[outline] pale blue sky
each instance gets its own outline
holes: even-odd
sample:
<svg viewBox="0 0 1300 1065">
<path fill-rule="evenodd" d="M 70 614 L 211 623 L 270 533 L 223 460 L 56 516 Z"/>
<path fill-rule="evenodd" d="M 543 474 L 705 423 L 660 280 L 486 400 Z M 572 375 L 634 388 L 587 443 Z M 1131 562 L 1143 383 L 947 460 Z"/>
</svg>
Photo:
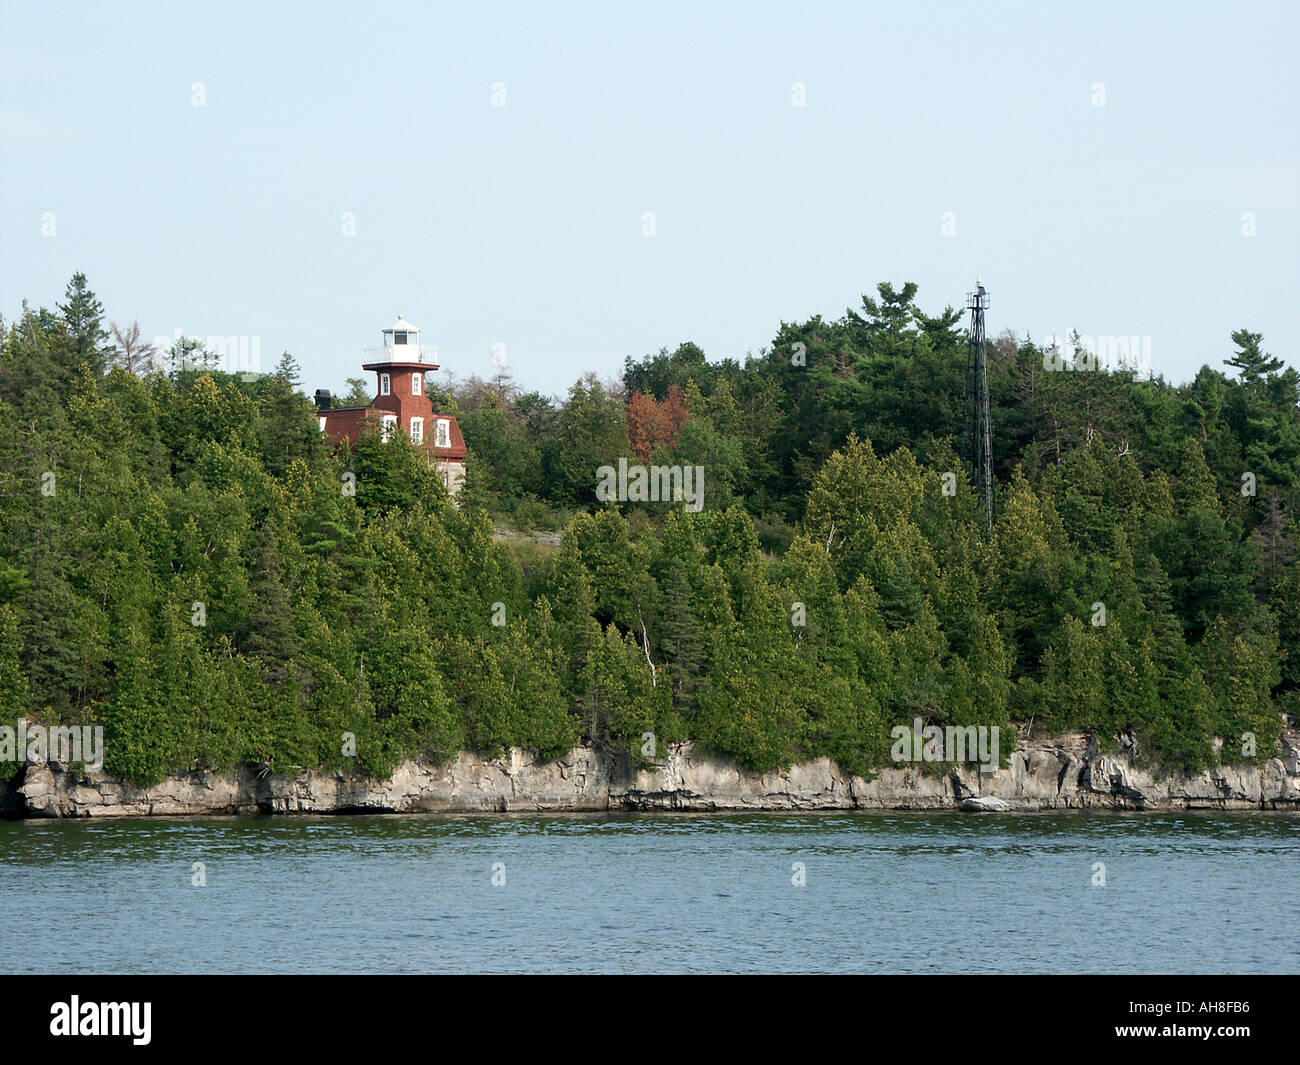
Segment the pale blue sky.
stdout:
<svg viewBox="0 0 1300 1065">
<path fill-rule="evenodd" d="M 667 4 L 542 4 L 4 3 L 0 40 L 0 310 L 10 320 L 24 299 L 53 307 L 73 271 L 82 269 L 116 321 L 139 319 L 146 334 L 259 336 L 264 370 L 287 347 L 304 366 L 304 386 L 339 389 L 400 308 L 458 376 L 492 374 L 492 344 L 501 343 L 519 384 L 561 394 L 583 370 L 614 376 L 624 361 L 692 338 L 714 359 L 759 350 L 786 320 L 839 315 L 881 280 L 918 281 L 924 310 L 960 303 L 979 272 L 992 293 L 989 332 L 1150 335 L 1153 370 L 1179 381 L 1228 354 L 1233 328 L 1263 331 L 1266 348 L 1296 366 L 1300 282 L 1300 5 L 1295 3 Z M 1243 237 L 1243 212 L 1254 212 L 1257 236 Z M 793 83 L 806 84 L 806 107 L 792 105 Z M 343 236 L 342 213 L 356 214 L 356 236 Z M 203 82 L 207 105 L 192 106 L 192 83 Z M 955 213 L 956 236 L 942 236 L 944 211 Z M 493 83 L 505 83 L 505 107 L 492 107 Z M 642 236 L 643 212 L 655 212 L 655 236 Z M 53 212 L 55 236 L 41 235 L 45 212 Z"/>
</svg>

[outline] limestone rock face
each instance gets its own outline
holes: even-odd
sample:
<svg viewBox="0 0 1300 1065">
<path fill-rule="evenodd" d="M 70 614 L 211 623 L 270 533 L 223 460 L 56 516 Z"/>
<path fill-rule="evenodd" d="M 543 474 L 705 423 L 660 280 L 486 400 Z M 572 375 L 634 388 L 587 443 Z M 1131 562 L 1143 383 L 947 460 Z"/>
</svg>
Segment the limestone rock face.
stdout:
<svg viewBox="0 0 1300 1065">
<path fill-rule="evenodd" d="M 1177 809 L 1300 809 L 1300 733 L 1287 729 L 1279 756 L 1251 766 L 1221 766 L 1190 776 L 1157 776 L 1132 764 L 1127 751 L 1104 753 L 1079 734 L 1018 743 L 1006 767 L 985 774 L 976 766 L 919 767 L 911 765 L 885 768 L 870 781 L 844 772 L 827 757 L 772 773 L 757 773 L 697 750 L 692 743 L 672 745 L 661 765 L 646 770 L 586 746 L 550 762 L 518 749 L 494 759 L 462 751 L 455 760 L 439 765 L 407 761 L 385 782 L 352 774 L 311 771 L 282 773 L 246 768 L 229 775 L 196 772 L 178 775 L 150 788 L 138 788 L 92 768 L 77 772 L 46 762 L 30 763 L 15 783 L 0 787 L 0 811 L 30 817 L 156 816 L 265 813 L 591 811 L 611 810 L 702 811 L 876 809 L 996 811 L 1013 812 L 1067 809 L 1146 810 Z"/>
<path fill-rule="evenodd" d="M 153 788 L 141 789 L 93 769 L 77 774 L 42 763 L 28 766 L 18 792 L 25 804 L 25 815 L 31 817 L 109 816 L 170 816 L 223 813 L 255 813 L 259 807 L 252 797 L 257 782 L 254 774 L 247 769 L 229 777 L 197 772 L 170 778 Z"/>
<path fill-rule="evenodd" d="M 664 766 L 653 770 L 629 771 L 613 785 L 610 806 L 647 810 L 781 810 L 853 808 L 854 804 L 849 780 L 828 757 L 794 766 L 788 770 L 762 774 L 751 772 L 729 762 L 696 752 L 691 744 L 673 745 Z"/>
<path fill-rule="evenodd" d="M 268 812 L 448 812 L 604 810 L 609 804 L 608 764 L 588 748 L 578 748 L 556 761 L 540 761 L 530 752 L 513 749 L 506 758 L 490 760 L 462 751 L 454 761 L 439 766 L 408 761 L 398 766 L 390 780 L 379 782 L 366 778 L 308 772 L 295 777 L 271 776 L 266 782 L 265 796 L 257 805 Z"/>
</svg>

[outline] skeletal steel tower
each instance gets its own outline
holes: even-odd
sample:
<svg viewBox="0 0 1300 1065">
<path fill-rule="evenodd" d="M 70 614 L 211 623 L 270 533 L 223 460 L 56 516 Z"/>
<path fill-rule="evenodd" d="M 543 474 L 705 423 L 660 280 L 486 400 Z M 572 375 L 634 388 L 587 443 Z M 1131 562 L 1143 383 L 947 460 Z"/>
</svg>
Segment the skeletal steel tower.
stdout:
<svg viewBox="0 0 1300 1065">
<path fill-rule="evenodd" d="M 982 279 L 977 277 L 977 290 L 967 295 L 966 307 L 971 311 L 968 344 L 968 353 L 961 457 L 967 466 L 971 480 L 984 504 L 987 529 L 991 533 L 993 516 L 993 489 L 991 439 L 984 312 L 989 305 L 989 296 L 982 283 Z"/>
</svg>

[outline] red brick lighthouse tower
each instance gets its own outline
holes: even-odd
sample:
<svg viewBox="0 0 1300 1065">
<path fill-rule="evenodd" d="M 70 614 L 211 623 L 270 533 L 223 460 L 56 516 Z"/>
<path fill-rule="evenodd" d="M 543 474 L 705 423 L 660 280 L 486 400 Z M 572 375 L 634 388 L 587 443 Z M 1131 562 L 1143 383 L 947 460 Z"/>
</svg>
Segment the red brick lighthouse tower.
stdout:
<svg viewBox="0 0 1300 1065">
<path fill-rule="evenodd" d="M 466 450 L 455 416 L 436 413 L 426 393 L 425 374 L 438 369 L 436 348 L 421 346 L 420 330 L 399 314 L 398 322 L 382 331 L 383 346 L 364 349 L 364 370 L 377 374 L 377 394 L 367 407 L 332 407 L 329 391 L 317 390 L 315 398 L 321 431 L 335 444 L 348 440 L 354 443 L 359 439 L 362 425 L 369 419 L 376 420 L 385 440 L 395 432 L 407 433 L 412 442 L 425 448 L 433 464 L 439 469 L 453 498 L 459 491 L 464 478 Z"/>
</svg>

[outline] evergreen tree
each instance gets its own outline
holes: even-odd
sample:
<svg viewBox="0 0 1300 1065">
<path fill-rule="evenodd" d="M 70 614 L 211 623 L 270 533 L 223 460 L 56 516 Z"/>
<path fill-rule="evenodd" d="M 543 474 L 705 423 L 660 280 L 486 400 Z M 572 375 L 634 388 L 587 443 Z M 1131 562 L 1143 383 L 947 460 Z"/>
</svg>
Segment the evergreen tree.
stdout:
<svg viewBox="0 0 1300 1065">
<path fill-rule="evenodd" d="M 579 381 L 572 387 L 560 421 L 559 438 L 551 471 L 555 494 L 562 500 L 585 505 L 594 504 L 598 469 L 603 466 L 616 467 L 620 458 L 627 458 L 631 452 L 627 435 L 625 410 L 622 403 L 607 394 L 600 383 Z"/>
<path fill-rule="evenodd" d="M 301 386 L 301 369 L 299 363 L 287 350 L 280 357 L 273 372 L 272 377 L 277 381 L 291 389 L 296 390 Z"/>
<path fill-rule="evenodd" d="M 21 639 L 17 614 L 9 604 L 2 604 L 0 608 L 0 720 L 10 724 L 27 716 L 29 708 L 27 684 L 21 665 L 22 654 Z M 6 766 L 0 765 L 0 779 L 4 778 Z"/>
<path fill-rule="evenodd" d="M 1250 388 L 1258 389 L 1268 377 L 1280 370 L 1284 365 L 1282 360 L 1261 351 L 1262 334 L 1250 332 L 1244 328 L 1233 332 L 1231 338 L 1238 349 L 1233 355 L 1224 360 L 1226 365 L 1238 370 L 1241 382 Z"/>
<path fill-rule="evenodd" d="M 103 306 L 88 285 L 84 274 L 77 272 L 68 283 L 65 293 L 65 303 L 58 304 L 71 346 L 70 354 L 73 361 L 68 370 L 75 370 L 78 363 L 88 364 L 96 375 L 103 373 L 107 361 L 108 351 L 105 345 L 109 335 L 103 327 Z"/>
</svg>

